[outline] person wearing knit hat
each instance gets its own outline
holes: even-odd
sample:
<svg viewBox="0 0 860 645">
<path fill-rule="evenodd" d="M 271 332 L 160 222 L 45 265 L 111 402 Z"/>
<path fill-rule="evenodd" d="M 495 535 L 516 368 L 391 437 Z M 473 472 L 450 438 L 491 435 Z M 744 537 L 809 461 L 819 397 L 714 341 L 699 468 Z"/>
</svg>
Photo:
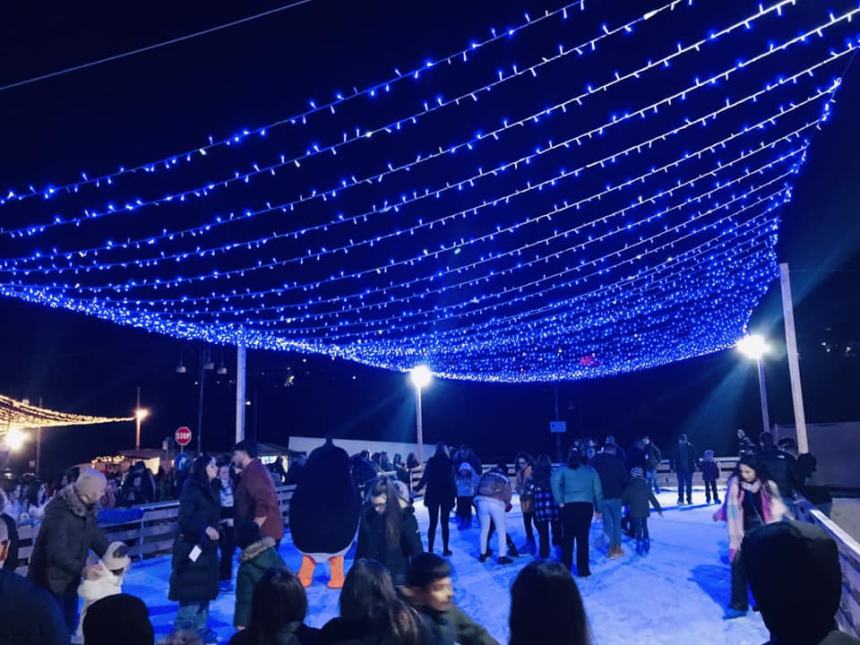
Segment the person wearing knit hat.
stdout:
<svg viewBox="0 0 860 645">
<path fill-rule="evenodd" d="M 104 598 L 94 603 L 89 609 L 83 623 L 84 642 L 88 645 L 114 645 L 119 642 L 125 645 L 154 645 L 154 630 L 150 621 L 147 607 L 140 598 L 127 594 L 119 594 Z"/>
<path fill-rule="evenodd" d="M 85 568 L 88 553 L 91 549 L 101 558 L 108 550 L 108 542 L 96 520 L 96 504 L 103 494 L 106 484 L 105 476 L 92 468 L 87 467 L 81 470 L 77 480 L 63 488 L 45 507 L 45 514 L 33 547 L 28 570 L 28 579 L 51 592 L 62 609 L 69 633 L 73 633 L 78 625 L 78 588 L 82 573 L 88 573 Z"/>
<path fill-rule="evenodd" d="M 839 631 L 834 618 L 839 608 L 842 594 L 842 577 L 838 548 L 834 540 L 816 525 L 793 521 L 785 521 L 756 528 L 747 535 L 743 543 L 744 556 L 743 564 L 750 587 L 771 637 L 771 645 L 817 644 L 822 645 L 841 645 L 860 644 L 860 640 Z"/>
<path fill-rule="evenodd" d="M 98 601 L 106 597 L 122 593 L 122 586 L 125 575 L 131 563 L 127 545 L 123 542 L 112 542 L 98 564 L 87 567 L 85 571 L 86 577 L 80 584 L 78 588 L 78 595 L 82 599 L 83 604 L 79 626 L 73 642 L 83 642 L 83 626 L 89 607 Z"/>
<path fill-rule="evenodd" d="M 650 537 L 648 527 L 648 519 L 650 515 L 650 504 L 656 509 L 660 517 L 662 517 L 662 508 L 654 494 L 650 484 L 645 478 L 644 468 L 634 467 L 630 471 L 631 479 L 624 489 L 622 496 L 622 501 L 628 508 L 628 516 L 631 521 L 636 542 L 636 552 L 640 555 L 650 552 Z"/>
</svg>

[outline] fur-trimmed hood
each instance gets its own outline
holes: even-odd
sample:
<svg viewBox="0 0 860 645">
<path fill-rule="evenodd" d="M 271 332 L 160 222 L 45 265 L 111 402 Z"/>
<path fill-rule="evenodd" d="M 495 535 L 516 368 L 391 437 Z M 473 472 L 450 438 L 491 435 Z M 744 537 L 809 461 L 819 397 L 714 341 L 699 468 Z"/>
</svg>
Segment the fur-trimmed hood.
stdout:
<svg viewBox="0 0 860 645">
<path fill-rule="evenodd" d="M 60 496 L 67 505 L 73 514 L 80 517 L 84 517 L 87 515 L 95 515 L 95 506 L 90 506 L 84 503 L 78 496 L 73 484 L 69 484 L 60 491 Z"/>
<path fill-rule="evenodd" d="M 273 548 L 275 545 L 275 540 L 268 536 L 257 542 L 252 543 L 242 551 L 240 558 L 241 562 L 252 560 L 265 551 L 265 550 Z"/>
</svg>

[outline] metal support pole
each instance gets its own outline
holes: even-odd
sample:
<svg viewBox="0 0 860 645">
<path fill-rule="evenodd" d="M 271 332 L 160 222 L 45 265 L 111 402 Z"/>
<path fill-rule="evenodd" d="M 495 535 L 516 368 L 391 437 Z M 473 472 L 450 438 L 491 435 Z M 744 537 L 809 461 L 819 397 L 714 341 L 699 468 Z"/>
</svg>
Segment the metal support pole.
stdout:
<svg viewBox="0 0 860 645">
<path fill-rule="evenodd" d="M 41 452 L 42 430 L 41 426 L 36 429 L 36 447 L 35 466 L 35 470 L 36 478 L 38 479 L 40 475 Z M 43 401 L 42 397 L 39 397 L 39 407 L 42 408 L 43 406 Z"/>
<path fill-rule="evenodd" d="M 136 423 L 135 446 L 136 451 L 140 451 L 141 437 L 141 418 L 140 414 L 141 398 L 140 394 L 142 389 L 137 385 L 136 392 L 137 390 L 135 415 Z"/>
<path fill-rule="evenodd" d="M 757 366 L 759 385 L 762 420 L 763 426 L 763 431 L 770 432 L 769 410 L 767 396 L 764 366 L 764 361 L 760 358 L 756 360 Z"/>
<path fill-rule="evenodd" d="M 197 415 L 197 451 L 198 455 L 203 454 L 203 413 L 204 401 L 205 373 L 206 371 L 204 366 L 206 361 L 205 350 L 202 350 L 200 356 L 199 383 L 198 414 Z"/>
<path fill-rule="evenodd" d="M 421 388 L 416 386 L 416 425 L 418 457 L 419 463 L 423 464 L 424 462 L 423 427 L 422 410 L 422 401 Z"/>
<path fill-rule="evenodd" d="M 236 403 L 236 414 L 235 439 L 237 443 L 245 439 L 246 385 L 247 350 L 243 339 L 237 346 Z"/>
<path fill-rule="evenodd" d="M 791 287 L 789 273 L 789 265 L 783 262 L 780 266 L 780 276 L 786 340 L 790 374 L 793 407 L 797 437 L 798 451 L 801 454 L 809 452 L 809 448 L 800 374 Z"/>
</svg>

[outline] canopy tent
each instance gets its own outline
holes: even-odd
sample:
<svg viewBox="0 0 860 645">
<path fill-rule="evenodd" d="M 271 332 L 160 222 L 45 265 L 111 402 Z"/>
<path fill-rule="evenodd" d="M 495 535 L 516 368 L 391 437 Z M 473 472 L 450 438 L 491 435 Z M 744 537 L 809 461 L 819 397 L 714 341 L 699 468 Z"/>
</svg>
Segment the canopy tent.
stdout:
<svg viewBox="0 0 860 645">
<path fill-rule="evenodd" d="M 111 417 L 83 415 L 56 411 L 32 405 L 24 401 L 20 401 L 0 394 L 0 434 L 13 429 L 61 426 L 88 425 L 133 421 L 135 417 Z"/>
</svg>

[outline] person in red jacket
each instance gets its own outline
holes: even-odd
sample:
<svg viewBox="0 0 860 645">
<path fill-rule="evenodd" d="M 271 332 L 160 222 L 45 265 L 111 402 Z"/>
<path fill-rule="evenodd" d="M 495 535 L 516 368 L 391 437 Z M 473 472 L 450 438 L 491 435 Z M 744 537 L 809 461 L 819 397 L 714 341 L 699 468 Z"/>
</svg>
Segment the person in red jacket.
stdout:
<svg viewBox="0 0 860 645">
<path fill-rule="evenodd" d="M 240 473 L 239 482 L 235 492 L 235 525 L 239 526 L 246 521 L 254 521 L 260 528 L 263 537 L 271 537 L 278 545 L 284 534 L 284 524 L 279 508 L 274 483 L 267 469 L 257 458 L 257 446 L 254 441 L 244 440 L 236 444 L 233 449 L 233 464 Z"/>
</svg>

